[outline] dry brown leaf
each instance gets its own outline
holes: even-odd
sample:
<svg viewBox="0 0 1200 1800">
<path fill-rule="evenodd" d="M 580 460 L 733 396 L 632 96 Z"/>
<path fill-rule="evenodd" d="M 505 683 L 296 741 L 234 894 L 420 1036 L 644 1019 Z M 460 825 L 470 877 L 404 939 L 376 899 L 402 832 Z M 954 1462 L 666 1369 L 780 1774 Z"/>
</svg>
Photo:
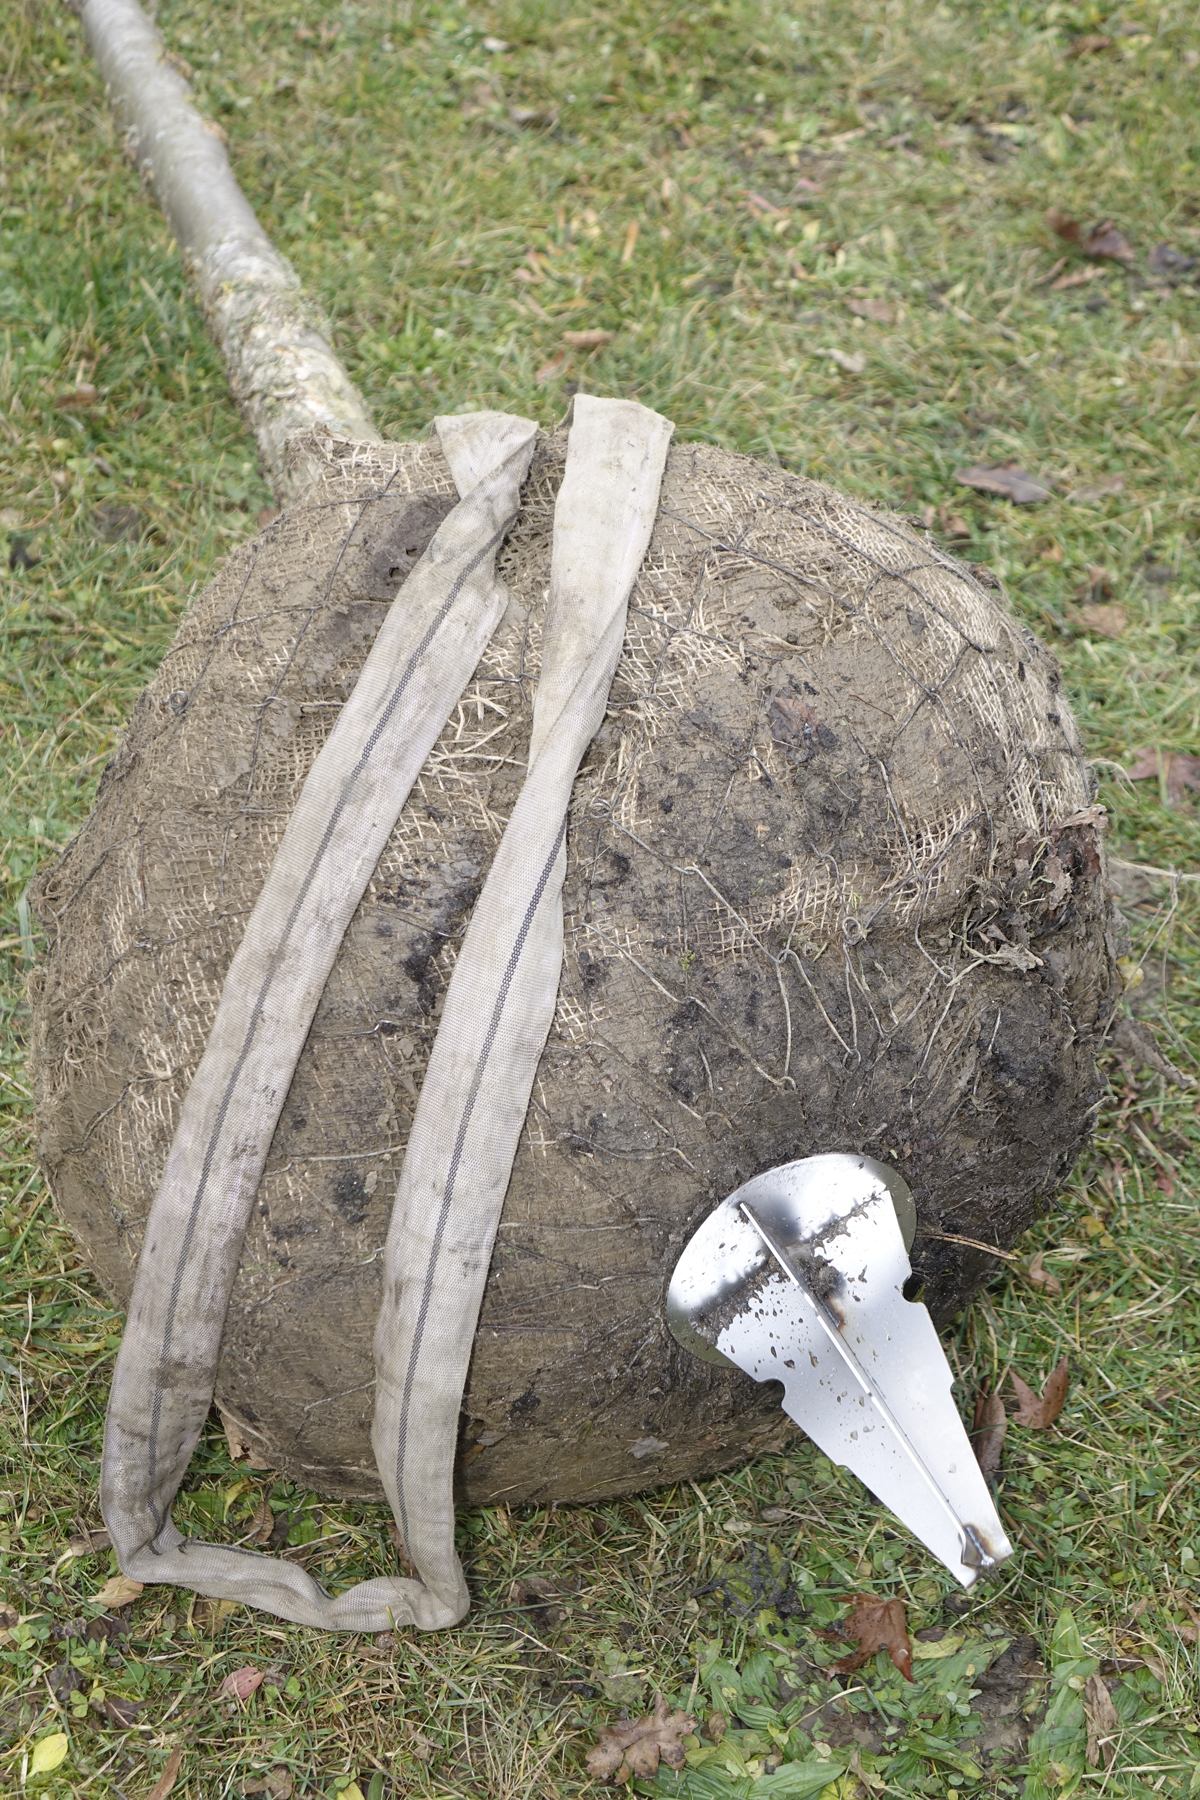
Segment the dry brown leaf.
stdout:
<svg viewBox="0 0 1200 1800">
<path fill-rule="evenodd" d="M 93 1597 L 93 1603 L 109 1611 L 116 1611 L 130 1604 L 143 1590 L 143 1584 L 120 1574 L 111 1577 Z"/>
<path fill-rule="evenodd" d="M 291 1800 L 294 1788 L 292 1777 L 284 1767 L 280 1766 L 270 1770 L 265 1777 L 246 1780 L 243 1784 L 242 1791 L 244 1795 L 266 1794 L 273 1800 Z"/>
<path fill-rule="evenodd" d="M 1087 1729 L 1086 1759 L 1090 1768 L 1099 1768 L 1102 1760 L 1106 1770 L 1112 1769 L 1117 1753 L 1117 1740 L 1120 1730 L 1120 1720 L 1105 1680 L 1099 1674 L 1091 1674 L 1085 1683 L 1084 1700 Z"/>
<path fill-rule="evenodd" d="M 1105 220 L 1086 234 L 1078 220 L 1056 205 L 1052 205 L 1046 215 L 1046 222 L 1057 235 L 1065 241 L 1076 244 L 1085 255 L 1094 258 L 1131 263 L 1136 260 L 1136 252 L 1111 220 Z"/>
<path fill-rule="evenodd" d="M 1106 220 L 1096 227 L 1081 242 L 1080 247 L 1084 254 L 1092 258 L 1118 261 L 1131 266 L 1136 261 L 1136 253 L 1128 241 L 1112 221 Z"/>
<path fill-rule="evenodd" d="M 247 1457 L 251 1448 L 249 1438 L 240 1423 L 218 1405 L 218 1411 L 225 1434 L 230 1457 L 235 1463 Z"/>
<path fill-rule="evenodd" d="M 1010 1371 L 1010 1378 L 1018 1398 L 1017 1423 L 1036 1429 L 1046 1429 L 1057 1419 L 1063 1408 L 1069 1387 L 1069 1361 L 1065 1356 L 1052 1372 L 1040 1397 L 1031 1389 L 1015 1371 Z"/>
<path fill-rule="evenodd" d="M 1088 283 L 1103 274 L 1102 268 L 1096 264 L 1060 276 L 1050 284 L 1052 291 L 1064 291 Z"/>
<path fill-rule="evenodd" d="M 1137 762 L 1126 772 L 1131 781 L 1160 779 L 1166 806 L 1186 811 L 1192 810 L 1185 790 L 1200 791 L 1200 757 L 1180 752 L 1164 752 L 1156 748 L 1148 748 L 1137 753 Z"/>
<path fill-rule="evenodd" d="M 1149 267 L 1153 272 L 1170 280 L 1178 280 L 1200 266 L 1200 259 L 1186 255 L 1163 242 L 1153 246 L 1148 259 Z"/>
<path fill-rule="evenodd" d="M 233 1600 L 197 1598 L 191 1612 L 191 1622 L 202 1635 L 211 1635 L 223 1621 L 235 1615 L 241 1608 L 241 1603 Z"/>
<path fill-rule="evenodd" d="M 251 1538 L 254 1543 L 265 1544 L 271 1536 L 274 1528 L 275 1516 L 266 1497 L 262 1496 L 251 1520 Z"/>
<path fill-rule="evenodd" d="M 9 1630 L 16 1626 L 20 1621 L 20 1616 L 19 1610 L 6 1602 L 0 1601 L 0 1631 Z"/>
<path fill-rule="evenodd" d="M 436 1752 L 438 1746 L 414 1726 L 405 1721 L 402 1724 L 406 1749 L 422 1763 L 429 1763 Z"/>
<path fill-rule="evenodd" d="M 606 345 L 612 341 L 614 333 L 609 330 L 597 328 L 577 331 L 569 331 L 562 333 L 562 342 L 573 349 L 591 349 Z"/>
<path fill-rule="evenodd" d="M 1106 604 L 1088 603 L 1079 608 L 1078 621 L 1087 630 L 1114 640 L 1121 638 L 1126 631 L 1128 620 L 1124 609 L 1118 604 Z"/>
<path fill-rule="evenodd" d="M 1056 1297 L 1061 1294 L 1062 1289 L 1060 1280 L 1044 1267 L 1044 1251 L 1038 1251 L 1031 1261 L 1026 1276 L 1031 1285 L 1044 1291 L 1047 1296 Z"/>
<path fill-rule="evenodd" d="M 60 394 L 54 398 L 53 404 L 56 409 L 69 409 L 74 407 L 95 405 L 100 396 L 95 386 L 89 383 L 79 383 L 74 389 Z"/>
<path fill-rule="evenodd" d="M 912 1681 L 912 1652 L 906 1626 L 905 1603 L 895 1599 L 885 1600 L 872 1595 L 858 1594 L 848 1599 L 854 1610 L 835 1631 L 818 1634 L 827 1638 L 859 1643 L 857 1651 L 830 1666 L 828 1674 L 849 1674 L 861 1669 L 880 1650 L 886 1650 L 896 1668 L 907 1680 Z"/>
<path fill-rule="evenodd" d="M 1083 486 L 1068 494 L 1067 499 L 1074 503 L 1095 503 L 1123 492 L 1125 484 L 1125 474 L 1117 473 L 1103 478 L 1095 483 Z"/>
<path fill-rule="evenodd" d="M 1046 222 L 1059 237 L 1068 242 L 1079 242 L 1082 236 L 1082 228 L 1077 220 L 1056 204 L 1053 204 L 1046 213 Z"/>
<path fill-rule="evenodd" d="M 1073 883 L 1071 875 L 1063 864 L 1056 851 L 1051 850 L 1046 855 L 1038 872 L 1038 879 L 1051 882 L 1050 892 L 1039 895 L 1039 899 L 1051 908 L 1058 908 L 1072 892 Z"/>
<path fill-rule="evenodd" d="M 837 348 L 831 347 L 816 353 L 828 358 L 844 371 L 851 374 L 861 374 L 866 367 L 866 359 L 861 356 L 844 352 Z"/>
<path fill-rule="evenodd" d="M 251 1665 L 246 1665 L 229 1674 L 223 1681 L 219 1690 L 219 1697 L 232 1698 L 244 1703 L 252 1695 L 265 1679 L 264 1672 Z"/>
<path fill-rule="evenodd" d="M 1051 489 L 1019 467 L 1014 461 L 996 466 L 976 465 L 955 471 L 954 479 L 961 484 L 979 491 L 1000 496 L 1020 505 L 1035 504 L 1050 498 Z"/>
<path fill-rule="evenodd" d="M 559 1591 L 552 1582 L 540 1576 L 528 1576 L 515 1580 L 510 1587 L 510 1600 L 516 1606 L 526 1608 L 544 1618 L 548 1625 L 560 1624 L 567 1616 L 567 1609 L 559 1603 Z"/>
<path fill-rule="evenodd" d="M 183 1751 L 180 1745 L 173 1750 L 158 1780 L 147 1795 L 145 1800 L 165 1800 L 172 1791 L 178 1778 L 182 1762 Z"/>
<path fill-rule="evenodd" d="M 535 373 L 535 379 L 537 383 L 544 385 L 563 375 L 566 371 L 570 362 L 570 355 L 569 351 L 563 351 L 543 364 Z"/>
<path fill-rule="evenodd" d="M 980 1469 L 986 1480 L 993 1482 L 999 1474 L 1007 1425 L 1007 1417 L 1004 1405 L 999 1393 L 989 1394 L 981 1390 L 976 1399 L 972 1442 Z"/>
<path fill-rule="evenodd" d="M 637 1776 L 648 1780 L 655 1775 L 660 1760 L 676 1771 L 685 1767 L 685 1753 L 682 1738 L 695 1730 L 697 1721 L 685 1712 L 670 1710 L 661 1694 L 657 1700 L 654 1713 L 635 1720 L 601 1728 L 596 1746 L 588 1753 L 586 1761 L 589 1774 L 625 1782 Z"/>
<path fill-rule="evenodd" d="M 889 324 L 893 321 L 894 313 L 892 308 L 885 300 L 874 298 L 859 298 L 853 297 L 846 300 L 847 309 L 853 314 L 883 324 Z"/>
<path fill-rule="evenodd" d="M 133 1724 L 138 1712 L 142 1710 L 143 1703 L 106 1695 L 103 1699 L 93 1699 L 91 1703 L 93 1709 L 119 1729 L 127 1729 Z"/>
<path fill-rule="evenodd" d="M 714 1744 L 720 1744 L 728 1728 L 728 1721 L 725 1715 L 718 1711 L 714 1711 L 709 1714 L 707 1721 L 702 1729 L 702 1735 L 706 1737 Z"/>
<path fill-rule="evenodd" d="M 73 1558 L 96 1554 L 111 1548 L 111 1537 L 106 1529 L 84 1530 L 70 1537 L 67 1542 L 67 1554 Z"/>
</svg>

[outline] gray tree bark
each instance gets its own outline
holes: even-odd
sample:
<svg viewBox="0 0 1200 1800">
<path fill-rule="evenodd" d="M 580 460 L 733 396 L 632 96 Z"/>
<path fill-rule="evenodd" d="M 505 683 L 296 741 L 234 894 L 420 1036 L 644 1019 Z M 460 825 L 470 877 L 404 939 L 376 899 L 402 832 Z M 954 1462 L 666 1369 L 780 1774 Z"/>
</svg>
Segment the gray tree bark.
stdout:
<svg viewBox="0 0 1200 1800">
<path fill-rule="evenodd" d="M 285 442 L 296 433 L 321 425 L 340 437 L 381 441 L 367 407 L 327 340 L 322 320 L 304 294 L 296 271 L 271 243 L 236 181 L 220 133 L 194 106 L 187 83 L 168 59 L 163 39 L 135 0 L 74 0 L 134 160 L 152 184 L 159 203 L 182 250 L 211 331 L 225 359 L 232 391 L 256 440 L 264 470 L 282 498 L 291 498 L 308 484 L 309 468 L 285 457 Z"/>
</svg>

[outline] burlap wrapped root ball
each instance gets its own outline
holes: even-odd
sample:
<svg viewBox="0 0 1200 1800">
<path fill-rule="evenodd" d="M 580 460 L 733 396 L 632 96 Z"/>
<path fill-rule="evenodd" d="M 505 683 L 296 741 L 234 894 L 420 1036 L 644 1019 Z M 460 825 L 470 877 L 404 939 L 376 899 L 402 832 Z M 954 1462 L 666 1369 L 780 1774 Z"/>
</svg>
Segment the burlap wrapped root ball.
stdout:
<svg viewBox="0 0 1200 1800">
<path fill-rule="evenodd" d="M 460 1486 L 466 1501 L 585 1500 L 706 1473 L 787 1439 L 778 1390 L 691 1359 L 666 1331 L 664 1292 L 684 1242 L 715 1202 L 772 1164 L 839 1148 L 893 1160 L 913 1189 L 920 1214 L 913 1268 L 936 1318 L 949 1319 L 993 1263 L 945 1234 L 1009 1247 L 1048 1204 L 1083 1144 L 1099 1092 L 1094 1052 L 1120 987 L 1104 854 L 1078 735 L 1053 660 L 1008 614 L 992 577 L 954 562 L 909 524 L 754 460 L 694 444 L 673 449 L 608 711 L 573 791 L 562 989 L 505 1203 L 461 1419 Z M 50 945 L 34 989 L 40 1156 L 58 1205 L 115 1303 L 128 1296 L 147 1212 L 240 935 L 305 777 L 352 687 L 385 610 L 456 496 L 434 441 L 321 448 L 325 471 L 308 497 L 231 557 L 189 608 L 102 781 L 93 817 L 42 881 L 35 902 Z M 368 1438 L 382 1246 L 408 1131 L 459 943 L 523 777 L 565 436 L 542 437 L 500 568 L 512 596 L 505 616 L 410 797 L 341 948 L 278 1124 L 229 1311 L 216 1392 L 260 1461 L 327 1495 L 380 1494 Z"/>
</svg>

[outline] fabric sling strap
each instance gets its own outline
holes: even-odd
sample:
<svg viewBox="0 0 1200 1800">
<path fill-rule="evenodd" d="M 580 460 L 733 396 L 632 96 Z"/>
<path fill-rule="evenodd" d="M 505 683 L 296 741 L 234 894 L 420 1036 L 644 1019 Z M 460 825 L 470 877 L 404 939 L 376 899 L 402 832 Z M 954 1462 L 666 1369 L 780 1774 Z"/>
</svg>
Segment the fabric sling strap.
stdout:
<svg viewBox="0 0 1200 1800">
<path fill-rule="evenodd" d="M 407 1622 L 431 1630 L 461 1619 L 470 1602 L 453 1546 L 452 1469 L 461 1399 L 488 1262 L 538 1061 L 553 1015 L 562 961 L 561 897 L 568 798 L 580 758 L 601 721 L 624 632 L 627 600 L 652 532 L 671 425 L 638 405 L 578 398 L 556 512 L 550 595 L 527 776 L 458 957 L 409 1143 L 387 1243 L 383 1300 L 376 1337 L 377 1393 L 373 1438 L 381 1477 L 420 1579 L 377 1578 L 332 1598 L 298 1566 L 263 1553 L 183 1539 L 169 1512 L 211 1404 L 222 1329 L 251 1205 L 293 1071 L 343 934 L 413 783 L 501 615 L 506 598 L 494 575 L 495 554 L 516 513 L 536 431 L 528 421 L 490 413 L 436 421 L 439 437 L 461 497 L 394 602 L 335 730 L 313 766 L 227 978 L 216 1020 L 182 1114 L 147 1229 L 110 1399 L 102 1471 L 102 1510 L 124 1573 L 143 1582 L 170 1582 L 322 1628 L 376 1631 Z"/>
</svg>

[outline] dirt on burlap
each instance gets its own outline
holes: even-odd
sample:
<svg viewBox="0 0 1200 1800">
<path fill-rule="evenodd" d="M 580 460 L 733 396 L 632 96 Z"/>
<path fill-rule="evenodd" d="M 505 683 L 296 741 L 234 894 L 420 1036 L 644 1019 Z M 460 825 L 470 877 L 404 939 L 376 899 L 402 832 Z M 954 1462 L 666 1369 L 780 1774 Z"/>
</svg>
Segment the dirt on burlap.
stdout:
<svg viewBox="0 0 1200 1800">
<path fill-rule="evenodd" d="M 460 1485 L 469 1501 L 600 1497 L 716 1470 L 791 1434 L 777 1391 L 690 1358 L 666 1332 L 664 1290 L 685 1240 L 716 1201 L 772 1164 L 835 1148 L 895 1161 L 920 1208 L 914 1267 L 936 1317 L 949 1319 L 993 1263 L 943 1233 L 1009 1246 L 1045 1207 L 1082 1146 L 1099 1092 L 1094 1050 L 1120 990 L 1116 928 L 1083 753 L 1053 659 L 1009 616 L 993 578 L 952 561 L 922 532 L 788 473 L 706 446 L 674 448 L 606 719 L 576 783 L 571 819 L 563 981 L 499 1230 L 463 1413 Z M 302 783 L 404 578 L 456 496 L 436 442 L 356 446 L 320 441 L 325 473 L 301 503 L 239 549 L 191 605 L 102 782 L 94 814 L 36 891 L 50 951 L 33 984 L 40 1155 L 59 1207 L 114 1301 L 128 1296 L 146 1217 L 230 961 Z M 261 1460 L 325 1494 L 380 1493 L 368 1441 L 381 1249 L 415 1102 L 466 922 L 523 779 L 565 435 L 542 437 L 501 567 L 509 609 L 412 793 L 346 936 L 279 1121 L 228 1317 L 216 1394 Z"/>
</svg>

